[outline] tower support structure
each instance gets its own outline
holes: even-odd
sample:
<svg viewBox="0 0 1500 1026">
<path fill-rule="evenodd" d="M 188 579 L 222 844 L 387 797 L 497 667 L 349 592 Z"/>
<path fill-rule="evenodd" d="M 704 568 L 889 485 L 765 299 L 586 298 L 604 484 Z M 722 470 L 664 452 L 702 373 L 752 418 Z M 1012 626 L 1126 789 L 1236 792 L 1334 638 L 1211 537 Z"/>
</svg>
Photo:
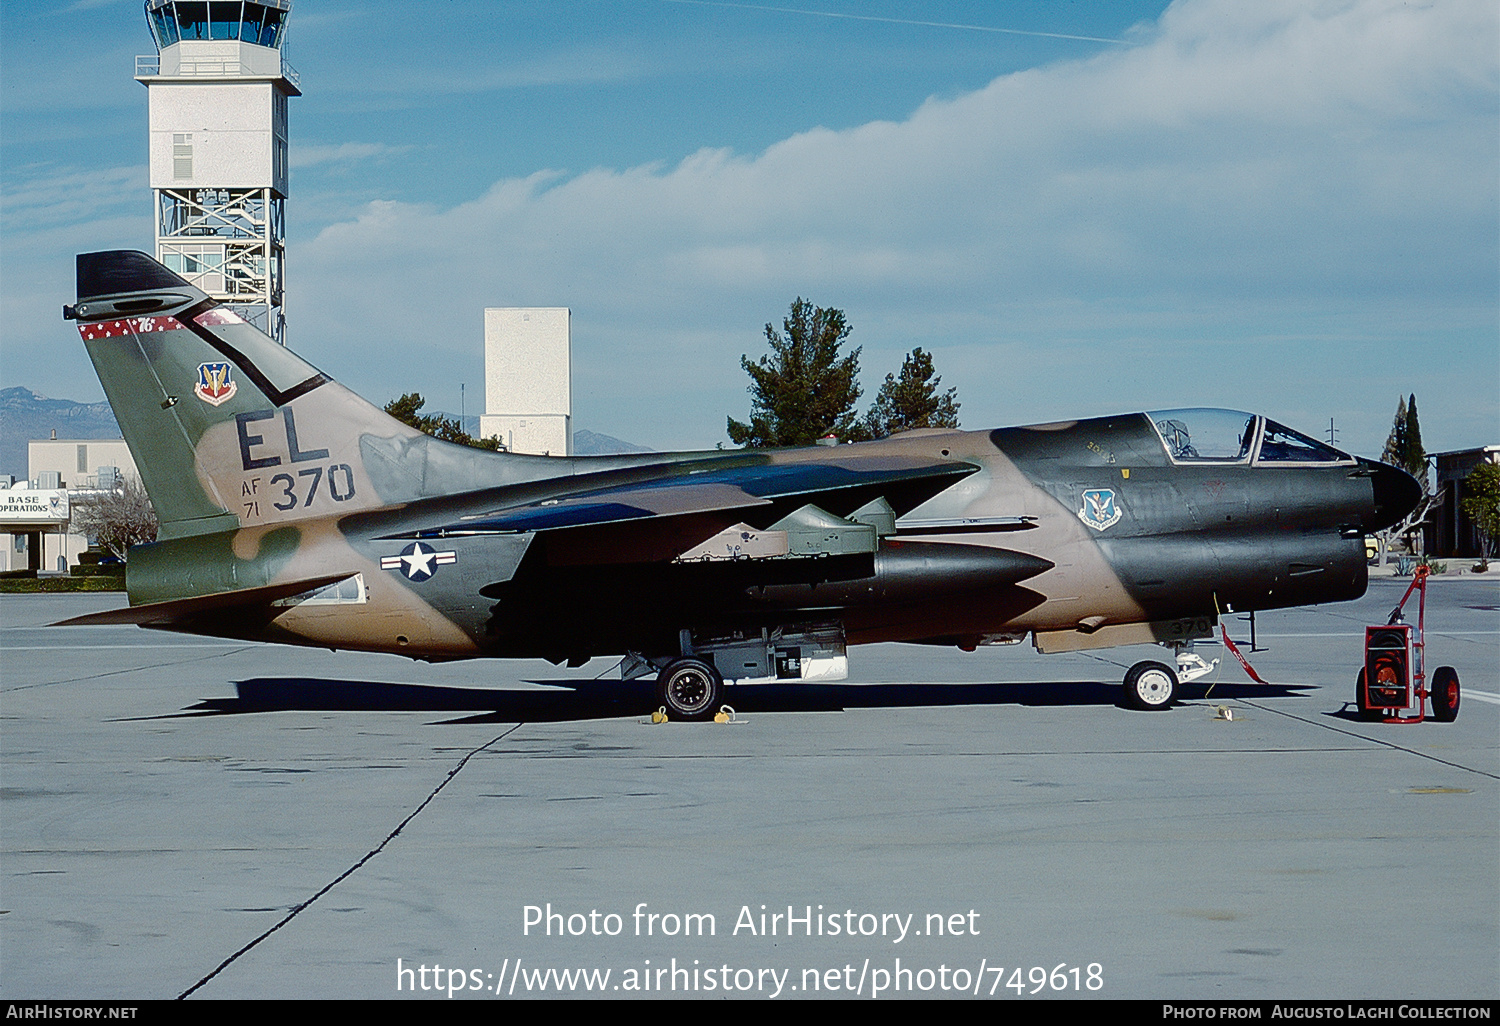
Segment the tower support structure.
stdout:
<svg viewBox="0 0 1500 1026">
<path fill-rule="evenodd" d="M 288 99 L 301 94 L 297 73 L 284 60 L 283 49 L 291 0 L 146 0 L 146 15 L 158 53 L 137 58 L 135 78 L 148 88 L 150 181 L 154 196 L 157 259 L 215 299 L 229 305 L 276 340 L 284 343 L 285 204 L 288 188 Z"/>
</svg>

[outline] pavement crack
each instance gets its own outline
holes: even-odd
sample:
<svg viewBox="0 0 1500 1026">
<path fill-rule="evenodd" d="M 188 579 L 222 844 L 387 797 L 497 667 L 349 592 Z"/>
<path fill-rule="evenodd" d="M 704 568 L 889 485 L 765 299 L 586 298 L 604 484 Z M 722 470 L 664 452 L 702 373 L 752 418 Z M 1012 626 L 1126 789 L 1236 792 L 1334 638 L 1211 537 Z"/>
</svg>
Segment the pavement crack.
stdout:
<svg viewBox="0 0 1500 1026">
<path fill-rule="evenodd" d="M 363 866 L 387 847 L 416 816 L 420 814 L 457 775 L 473 757 L 519 729 L 524 723 L 518 722 L 498 736 L 466 753 L 424 800 L 385 837 L 380 843 L 338 876 L 304 901 L 292 907 L 283 918 L 224 960 L 208 974 L 178 996 L 176 1000 L 183 1000 L 205 985 L 230 965 L 288 923 L 324 895 Z"/>
<path fill-rule="evenodd" d="M 4 689 L 3 693 L 10 693 L 28 689 L 77 682 L 97 680 L 117 675 L 173 666 L 185 665 L 191 663 L 221 658 L 225 656 L 232 655 L 252 649 L 257 646 L 247 645 L 227 651 L 142 666 L 133 666 L 80 677 L 53 681 L 46 681 Z"/>
<path fill-rule="evenodd" d="M 1329 723 L 1322 722 L 1242 698 L 1236 700 L 1259 710 L 1290 718 L 1378 745 L 1433 761 L 1443 765 L 1495 779 L 1500 780 L 1500 775 L 1461 764 L 1382 739 L 1372 737 Z"/>
</svg>

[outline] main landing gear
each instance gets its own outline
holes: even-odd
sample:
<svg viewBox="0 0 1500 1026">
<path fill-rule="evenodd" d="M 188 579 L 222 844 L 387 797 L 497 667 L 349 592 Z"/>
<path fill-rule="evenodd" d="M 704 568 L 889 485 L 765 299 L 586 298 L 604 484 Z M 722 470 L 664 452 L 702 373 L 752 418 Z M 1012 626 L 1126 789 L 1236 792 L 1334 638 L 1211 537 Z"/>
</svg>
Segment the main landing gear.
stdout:
<svg viewBox="0 0 1500 1026">
<path fill-rule="evenodd" d="M 724 687 L 723 679 L 712 664 L 703 660 L 689 657 L 676 659 L 663 669 L 657 679 L 657 697 L 659 704 L 665 708 L 670 719 L 689 720 L 706 720 L 712 717 L 722 702 Z"/>
</svg>

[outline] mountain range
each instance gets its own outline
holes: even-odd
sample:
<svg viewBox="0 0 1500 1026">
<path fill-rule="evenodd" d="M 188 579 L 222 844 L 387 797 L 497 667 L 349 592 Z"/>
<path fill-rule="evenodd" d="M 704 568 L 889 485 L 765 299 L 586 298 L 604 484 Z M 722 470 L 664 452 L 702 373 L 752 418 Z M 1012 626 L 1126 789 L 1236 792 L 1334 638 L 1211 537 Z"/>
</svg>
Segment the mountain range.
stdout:
<svg viewBox="0 0 1500 1026">
<path fill-rule="evenodd" d="M 35 439 L 49 439 L 55 430 L 58 439 L 122 438 L 109 402 L 81 403 L 70 400 L 48 398 L 23 386 L 0 389 L 0 472 L 23 480 L 28 474 L 27 441 Z"/>
</svg>

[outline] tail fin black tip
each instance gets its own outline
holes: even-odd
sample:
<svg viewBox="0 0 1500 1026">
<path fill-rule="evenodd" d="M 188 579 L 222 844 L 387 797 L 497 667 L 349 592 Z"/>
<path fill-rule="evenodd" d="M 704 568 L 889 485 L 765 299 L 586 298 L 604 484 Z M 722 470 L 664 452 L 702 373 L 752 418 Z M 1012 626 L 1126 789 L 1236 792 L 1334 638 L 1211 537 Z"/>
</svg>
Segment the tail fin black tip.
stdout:
<svg viewBox="0 0 1500 1026">
<path fill-rule="evenodd" d="M 77 297 L 80 302 L 92 298 L 137 292 L 190 288 L 189 283 L 143 252 L 123 250 L 78 254 L 76 260 Z"/>
</svg>

